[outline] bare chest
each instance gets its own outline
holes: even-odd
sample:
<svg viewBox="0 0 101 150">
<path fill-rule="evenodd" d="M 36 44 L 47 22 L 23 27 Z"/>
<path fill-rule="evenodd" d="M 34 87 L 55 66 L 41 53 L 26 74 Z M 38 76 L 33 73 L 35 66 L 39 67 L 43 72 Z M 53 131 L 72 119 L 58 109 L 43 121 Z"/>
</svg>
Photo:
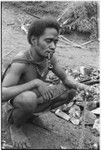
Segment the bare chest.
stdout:
<svg viewBox="0 0 101 150">
<path fill-rule="evenodd" d="M 42 79 L 46 79 L 46 77 L 49 71 L 48 69 L 48 65 L 49 64 L 45 63 L 44 64 L 39 67 L 40 66 L 29 64 L 30 65 L 26 65 L 25 71 L 22 77 L 22 80 L 25 82 L 27 82 L 37 78 Z"/>
</svg>

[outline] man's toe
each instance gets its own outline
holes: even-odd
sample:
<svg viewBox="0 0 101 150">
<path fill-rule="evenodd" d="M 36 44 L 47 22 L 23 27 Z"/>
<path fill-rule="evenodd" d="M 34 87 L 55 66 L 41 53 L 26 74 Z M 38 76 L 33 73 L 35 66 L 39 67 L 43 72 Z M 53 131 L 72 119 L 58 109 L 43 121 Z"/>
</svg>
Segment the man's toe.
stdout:
<svg viewBox="0 0 101 150">
<path fill-rule="evenodd" d="M 16 142 L 14 142 L 13 146 L 14 144 L 14 147 L 18 148 L 18 143 Z"/>
<path fill-rule="evenodd" d="M 25 149 L 27 148 L 26 143 L 23 143 L 22 148 Z"/>
<path fill-rule="evenodd" d="M 31 143 L 30 145 L 29 141 L 27 141 L 26 144 L 27 147 L 31 148 Z"/>
<path fill-rule="evenodd" d="M 22 143 L 19 143 L 18 146 L 18 148 L 22 149 L 23 148 Z"/>
</svg>

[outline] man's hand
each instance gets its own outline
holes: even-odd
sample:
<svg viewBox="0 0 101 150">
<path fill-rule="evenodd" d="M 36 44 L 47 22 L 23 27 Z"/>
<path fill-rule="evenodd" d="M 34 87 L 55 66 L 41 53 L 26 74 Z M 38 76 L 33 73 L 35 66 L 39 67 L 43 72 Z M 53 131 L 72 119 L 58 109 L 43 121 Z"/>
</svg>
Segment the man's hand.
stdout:
<svg viewBox="0 0 101 150">
<path fill-rule="evenodd" d="M 42 81 L 41 81 L 37 88 L 38 88 L 38 90 L 42 96 L 44 100 L 44 102 L 46 102 L 53 98 L 53 92 L 54 92 L 51 87 L 52 86 L 48 86 L 50 85 L 46 83 Z"/>
<path fill-rule="evenodd" d="M 80 83 L 78 85 L 78 89 L 80 90 L 84 90 L 86 92 L 92 92 L 92 88 L 87 85 Z"/>
</svg>

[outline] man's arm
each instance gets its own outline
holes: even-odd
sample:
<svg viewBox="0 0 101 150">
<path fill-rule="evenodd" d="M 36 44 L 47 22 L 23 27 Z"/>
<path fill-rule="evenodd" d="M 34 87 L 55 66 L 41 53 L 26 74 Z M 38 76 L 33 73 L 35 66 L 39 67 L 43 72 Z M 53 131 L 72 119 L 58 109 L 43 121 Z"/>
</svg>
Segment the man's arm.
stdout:
<svg viewBox="0 0 101 150">
<path fill-rule="evenodd" d="M 82 89 L 86 89 L 84 88 L 89 87 L 85 85 L 78 82 L 72 77 L 71 76 L 66 74 L 65 70 L 60 66 L 58 64 L 57 60 L 54 58 L 52 61 L 53 66 L 53 70 L 52 70 L 60 79 L 66 87 L 77 89 L 77 88 Z"/>
<path fill-rule="evenodd" d="M 4 79 L 2 85 L 2 101 L 7 101 L 12 98 L 23 92 L 31 89 L 36 87 L 38 85 L 39 81 L 38 79 L 33 80 L 24 84 L 18 85 L 17 85 L 19 81 L 21 76 L 24 72 L 25 68 L 25 64 L 21 63 L 16 63 L 12 64 L 10 69 Z"/>
</svg>

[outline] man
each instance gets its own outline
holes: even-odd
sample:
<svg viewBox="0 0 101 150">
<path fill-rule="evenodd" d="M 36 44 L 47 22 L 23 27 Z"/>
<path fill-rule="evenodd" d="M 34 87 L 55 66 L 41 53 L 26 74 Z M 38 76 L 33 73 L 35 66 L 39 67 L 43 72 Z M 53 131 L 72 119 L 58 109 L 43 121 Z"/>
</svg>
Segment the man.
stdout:
<svg viewBox="0 0 101 150">
<path fill-rule="evenodd" d="M 54 55 L 59 34 L 60 27 L 57 21 L 53 18 L 49 17 L 46 17 L 39 20 L 35 20 L 31 25 L 29 28 L 28 33 L 28 41 L 30 45 L 30 50 L 24 52 L 20 52 L 15 58 L 12 62 L 11 66 L 8 70 L 4 78 L 2 85 L 2 102 L 6 102 L 5 109 L 10 108 L 10 110 L 8 114 L 8 119 L 10 124 L 10 128 L 11 138 L 14 146 L 18 147 L 19 148 L 25 148 L 29 146 L 28 140 L 23 131 L 23 126 L 29 118 L 30 118 L 36 113 L 41 112 L 47 109 L 48 108 L 49 110 L 56 107 L 61 105 L 66 102 L 66 100 L 70 101 L 76 93 L 71 89 L 87 89 L 89 88 L 85 85 L 78 83 L 66 75 L 65 71 L 59 66 Z M 67 87 L 67 91 L 63 94 L 60 92 L 61 93 L 59 97 L 55 98 L 53 92 L 54 94 L 55 89 L 58 91 L 57 89 L 59 85 L 55 86 L 49 84 L 49 83 L 45 82 L 45 79 L 50 68 L 60 79 L 62 82 L 63 92 Z M 51 106 L 51 99 L 54 99 L 54 101 Z M 73 94 L 72 96 L 70 95 Z M 56 98 L 56 103 L 55 101 Z"/>
</svg>

